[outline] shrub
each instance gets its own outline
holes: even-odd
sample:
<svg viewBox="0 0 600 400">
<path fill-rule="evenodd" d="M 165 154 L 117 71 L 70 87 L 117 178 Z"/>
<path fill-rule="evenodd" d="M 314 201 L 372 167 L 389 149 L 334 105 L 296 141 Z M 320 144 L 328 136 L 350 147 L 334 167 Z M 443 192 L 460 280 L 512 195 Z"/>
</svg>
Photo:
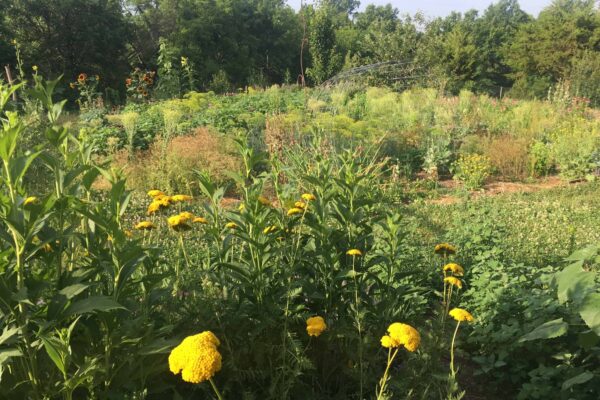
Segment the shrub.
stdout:
<svg viewBox="0 0 600 400">
<path fill-rule="evenodd" d="M 486 180 L 491 174 L 491 160 L 486 156 L 475 154 L 469 154 L 465 155 L 461 155 L 454 165 L 454 179 L 464 184 L 465 188 L 469 190 L 477 189 L 482 187 Z"/>
<path fill-rule="evenodd" d="M 527 139 L 517 138 L 508 135 L 504 135 L 496 138 L 489 139 L 485 145 L 484 153 L 489 159 L 493 169 L 502 179 L 513 180 L 523 179 L 528 175 L 529 159 L 529 143 Z"/>
<path fill-rule="evenodd" d="M 561 175 L 569 180 L 592 179 L 593 177 L 592 173 L 596 171 L 600 166 L 600 132 L 599 128 L 585 122 L 579 117 L 567 121 L 560 125 L 557 130 L 553 132 L 553 155 Z"/>
</svg>

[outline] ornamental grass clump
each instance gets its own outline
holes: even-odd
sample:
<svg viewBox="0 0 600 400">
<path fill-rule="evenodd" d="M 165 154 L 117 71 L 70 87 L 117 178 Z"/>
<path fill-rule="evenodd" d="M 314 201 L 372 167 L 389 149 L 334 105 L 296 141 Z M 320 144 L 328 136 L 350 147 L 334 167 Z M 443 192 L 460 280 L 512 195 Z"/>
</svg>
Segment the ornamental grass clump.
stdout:
<svg viewBox="0 0 600 400">
<path fill-rule="evenodd" d="M 218 350 L 220 343 L 219 339 L 210 331 L 206 331 L 199 334 L 187 337 L 177 346 L 172 350 L 168 358 L 169 368 L 172 373 L 176 375 L 180 373 L 183 381 L 196 384 L 206 381 L 209 381 L 218 399 L 222 399 L 222 395 L 217 388 L 212 378 L 222 368 L 222 357 Z"/>
<path fill-rule="evenodd" d="M 380 388 L 377 396 L 377 400 L 384 399 L 385 390 L 389 377 L 389 370 L 400 348 L 404 348 L 410 352 L 415 352 L 419 347 L 421 343 L 421 338 L 419 332 L 413 327 L 407 324 L 397 322 L 390 325 L 387 330 L 387 334 L 382 337 L 380 342 L 383 347 L 388 349 L 388 355 L 386 368 L 384 374 L 381 379 L 379 384 Z"/>
</svg>

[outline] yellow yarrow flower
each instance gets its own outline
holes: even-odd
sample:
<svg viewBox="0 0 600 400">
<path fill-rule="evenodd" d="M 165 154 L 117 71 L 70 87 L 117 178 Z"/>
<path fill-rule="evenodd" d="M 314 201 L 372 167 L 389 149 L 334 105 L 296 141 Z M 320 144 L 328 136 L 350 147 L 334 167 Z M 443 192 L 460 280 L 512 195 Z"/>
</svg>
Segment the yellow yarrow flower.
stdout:
<svg viewBox="0 0 600 400">
<path fill-rule="evenodd" d="M 361 256 L 363 255 L 361 251 L 358 249 L 351 249 L 347 251 L 346 254 L 352 256 Z"/>
<path fill-rule="evenodd" d="M 435 254 L 445 255 L 449 255 L 457 253 L 456 252 L 456 247 L 455 247 L 448 243 L 442 243 L 435 246 L 434 251 Z"/>
<path fill-rule="evenodd" d="M 233 229 L 237 228 L 237 224 L 234 222 L 230 222 L 226 224 L 225 227 L 229 229 Z"/>
<path fill-rule="evenodd" d="M 380 341 L 382 346 L 386 348 L 395 348 L 399 346 L 401 344 L 395 340 L 390 336 L 388 335 L 384 335 L 381 339 Z"/>
<path fill-rule="evenodd" d="M 190 212 L 185 211 L 178 214 L 185 222 L 186 222 L 194 219 L 194 215 Z"/>
<path fill-rule="evenodd" d="M 416 329 L 409 325 L 397 322 L 392 324 L 388 327 L 388 331 L 389 337 L 398 343 L 397 346 L 403 345 L 408 351 L 413 352 L 419 347 L 421 340 L 420 334 Z"/>
<path fill-rule="evenodd" d="M 313 336 L 317 337 L 321 335 L 327 328 L 327 326 L 323 318 L 319 316 L 314 316 L 316 317 L 311 317 L 307 319 L 306 323 L 307 325 L 306 329 L 309 336 Z"/>
<path fill-rule="evenodd" d="M 194 383 L 199 383 L 207 380 L 213 377 L 215 373 L 221 370 L 222 362 L 222 358 L 217 348 L 221 343 L 218 339 L 211 331 L 206 331 L 199 334 L 187 337 L 176 347 L 171 352 L 168 359 L 170 371 L 176 375 L 181 372 L 182 379 L 187 382 Z"/>
<path fill-rule="evenodd" d="M 305 193 L 301 195 L 301 197 L 302 199 L 307 202 L 316 200 L 316 198 L 313 194 L 307 193 Z"/>
<path fill-rule="evenodd" d="M 464 269 L 459 265 L 455 263 L 449 263 L 443 267 L 443 271 L 450 271 L 455 275 L 459 276 L 463 276 L 464 274 Z"/>
<path fill-rule="evenodd" d="M 192 228 L 187 224 L 188 218 L 183 217 L 180 215 L 176 215 L 169 217 L 167 220 L 169 226 L 174 230 L 178 232 L 188 230 Z"/>
<path fill-rule="evenodd" d="M 38 203 L 38 198 L 35 196 L 30 196 L 25 199 L 23 203 L 23 206 L 27 206 L 29 205 Z"/>
<path fill-rule="evenodd" d="M 124 233 L 127 238 L 132 238 L 134 236 L 132 231 L 130 230 L 125 230 Z"/>
<path fill-rule="evenodd" d="M 303 213 L 303 210 L 299 208 L 295 207 L 290 209 L 289 209 L 287 213 L 288 216 L 291 216 Z"/>
<path fill-rule="evenodd" d="M 204 224 L 208 224 L 208 220 L 206 218 L 202 217 L 195 217 L 192 222 L 197 223 Z"/>
<path fill-rule="evenodd" d="M 140 230 L 151 230 L 156 228 L 155 224 L 150 221 L 142 221 L 135 225 L 135 229 Z"/>
<path fill-rule="evenodd" d="M 147 192 L 147 193 L 150 197 L 154 198 L 158 196 L 163 196 L 165 195 L 162 191 L 155 189 Z"/>
<path fill-rule="evenodd" d="M 302 201 L 297 201 L 294 203 L 294 207 L 297 208 L 302 209 L 302 210 L 306 209 L 306 203 L 305 203 Z"/>
<path fill-rule="evenodd" d="M 171 201 L 174 202 L 181 202 L 190 201 L 194 198 L 192 196 L 181 194 L 177 194 L 172 196 L 171 197 Z"/>
<path fill-rule="evenodd" d="M 470 322 L 474 321 L 474 317 L 467 311 L 463 309 L 457 308 L 453 308 L 449 313 L 449 315 L 455 319 L 457 321 L 461 322 L 465 321 Z"/>
<path fill-rule="evenodd" d="M 455 286 L 461 289 L 462 289 L 462 281 L 455 277 L 452 276 L 444 278 L 444 282 L 445 282 L 453 286 Z"/>
</svg>

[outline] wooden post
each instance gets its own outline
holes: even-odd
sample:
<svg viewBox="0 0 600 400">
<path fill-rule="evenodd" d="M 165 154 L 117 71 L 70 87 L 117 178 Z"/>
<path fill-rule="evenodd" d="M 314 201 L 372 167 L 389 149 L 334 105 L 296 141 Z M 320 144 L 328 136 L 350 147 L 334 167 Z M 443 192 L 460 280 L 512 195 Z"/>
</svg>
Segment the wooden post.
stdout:
<svg viewBox="0 0 600 400">
<path fill-rule="evenodd" d="M 11 73 L 10 66 L 9 65 L 5 65 L 5 71 L 9 85 L 12 87 L 13 85 L 13 81 Z M 16 91 L 12 93 L 12 99 L 13 101 L 17 101 Z"/>
</svg>

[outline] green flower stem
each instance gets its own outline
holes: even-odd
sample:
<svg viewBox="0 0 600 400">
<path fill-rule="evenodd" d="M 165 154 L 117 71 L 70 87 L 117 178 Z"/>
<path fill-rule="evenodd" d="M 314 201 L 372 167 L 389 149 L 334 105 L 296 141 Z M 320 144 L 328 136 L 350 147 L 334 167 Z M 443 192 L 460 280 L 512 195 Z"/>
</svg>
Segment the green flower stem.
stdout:
<svg viewBox="0 0 600 400">
<path fill-rule="evenodd" d="M 355 297 L 356 319 L 358 333 L 359 339 L 359 362 L 360 378 L 359 382 L 360 390 L 360 399 L 364 398 L 363 397 L 363 347 L 362 338 L 362 331 L 360 314 L 359 309 L 359 294 L 358 281 L 356 272 L 355 267 L 355 262 L 356 256 L 352 255 L 352 268 L 354 281 Z"/>
<path fill-rule="evenodd" d="M 215 384 L 212 378 L 209 378 L 209 381 L 211 385 L 213 390 L 217 396 L 217 397 L 219 400 L 223 400 L 223 397 Z"/>
<path fill-rule="evenodd" d="M 390 347 L 388 350 L 388 359 L 386 368 L 384 374 L 381 379 L 380 382 L 380 390 L 377 397 L 377 400 L 383 399 L 382 395 L 383 396 L 387 382 L 390 368 L 399 350 L 397 347 L 393 354 L 391 353 L 392 349 Z"/>
<path fill-rule="evenodd" d="M 451 345 L 451 349 L 450 356 L 451 354 L 450 367 L 452 375 L 452 376 L 456 376 L 456 372 L 454 368 L 454 347 L 455 341 L 460 324 L 460 321 L 457 321 L 457 323 L 452 340 Z"/>
</svg>

